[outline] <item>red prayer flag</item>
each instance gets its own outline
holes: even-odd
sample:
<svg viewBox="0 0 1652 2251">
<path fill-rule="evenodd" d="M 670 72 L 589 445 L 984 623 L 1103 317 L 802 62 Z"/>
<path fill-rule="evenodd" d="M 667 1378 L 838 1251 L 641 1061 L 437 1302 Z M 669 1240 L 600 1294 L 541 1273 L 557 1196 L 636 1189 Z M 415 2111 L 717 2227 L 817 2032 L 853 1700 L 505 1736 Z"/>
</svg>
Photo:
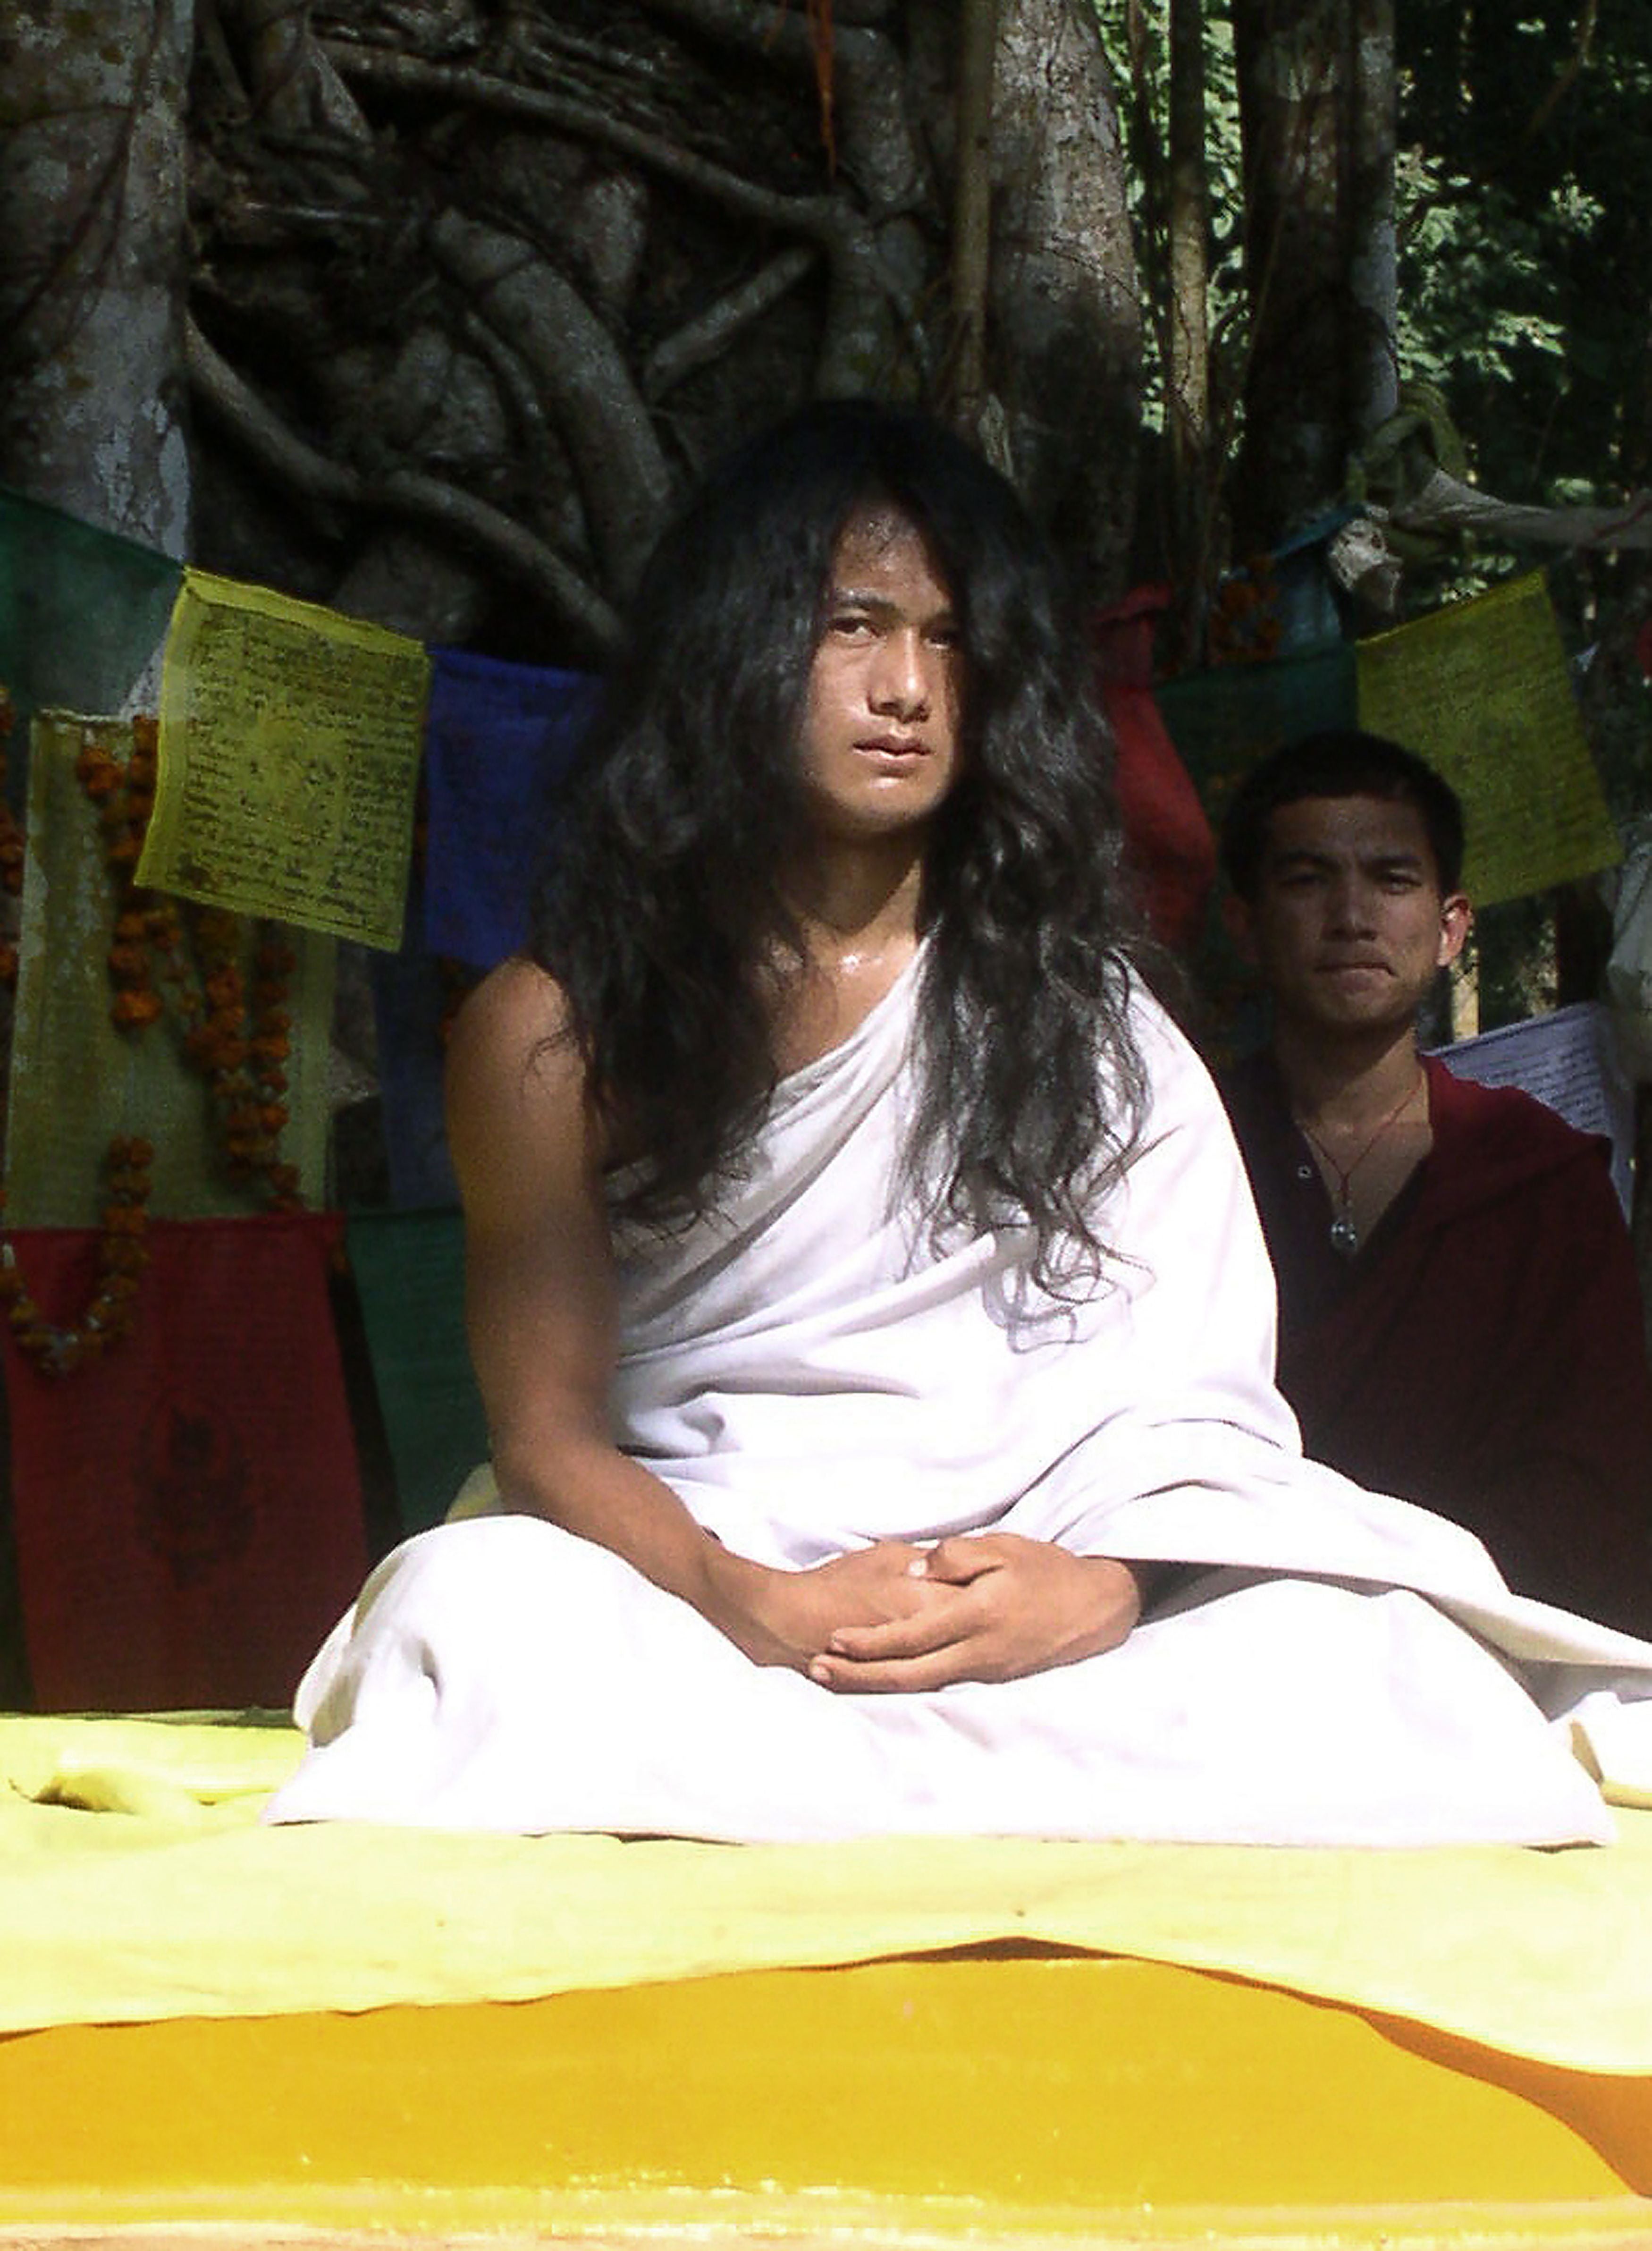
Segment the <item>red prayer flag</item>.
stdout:
<svg viewBox="0 0 1652 2251">
<path fill-rule="evenodd" d="M 15 1531 L 27 1655 L 37 1702 L 41 1710 L 283 1706 L 310 1653 L 357 1590 L 367 1568 L 362 1489 L 327 1281 L 343 1226 L 338 1216 L 301 1214 L 152 1224 L 134 1330 L 102 1357 L 62 1377 L 42 1374 L 1 1323 L 10 1423 Z M 91 1294 L 98 1238 L 91 1229 L 21 1230 L 14 1244 L 27 1285 L 47 1319 L 66 1326 Z"/>
<path fill-rule="evenodd" d="M 1116 786 L 1126 846 L 1143 887 L 1143 903 L 1152 935 L 1172 949 L 1190 949 L 1198 939 L 1216 872 L 1217 846 L 1200 799 L 1164 723 L 1153 694 L 1154 636 L 1158 621 L 1170 606 L 1170 589 L 1155 585 L 1139 588 L 1095 619 L 1097 685 L 1116 745 Z"/>
</svg>

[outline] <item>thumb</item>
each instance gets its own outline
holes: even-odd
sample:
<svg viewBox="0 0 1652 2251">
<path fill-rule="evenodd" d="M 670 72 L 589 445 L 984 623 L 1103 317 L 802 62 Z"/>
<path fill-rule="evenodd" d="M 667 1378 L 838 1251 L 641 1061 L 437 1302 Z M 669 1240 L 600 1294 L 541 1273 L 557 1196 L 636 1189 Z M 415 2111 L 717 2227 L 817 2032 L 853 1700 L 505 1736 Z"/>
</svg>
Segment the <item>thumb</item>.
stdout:
<svg viewBox="0 0 1652 2251">
<path fill-rule="evenodd" d="M 923 1560 L 923 1576 L 950 1584 L 965 1584 L 992 1567 L 993 1560 L 990 1550 L 979 1538 L 965 1534 L 945 1537 L 929 1549 Z"/>
</svg>

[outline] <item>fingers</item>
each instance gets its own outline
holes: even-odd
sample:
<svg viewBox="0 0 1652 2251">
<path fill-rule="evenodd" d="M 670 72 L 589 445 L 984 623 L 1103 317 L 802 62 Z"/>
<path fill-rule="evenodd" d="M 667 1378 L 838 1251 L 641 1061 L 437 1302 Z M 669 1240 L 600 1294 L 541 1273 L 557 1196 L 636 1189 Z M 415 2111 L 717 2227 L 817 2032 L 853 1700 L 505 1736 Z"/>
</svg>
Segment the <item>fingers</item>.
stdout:
<svg viewBox="0 0 1652 2251">
<path fill-rule="evenodd" d="M 929 1654 L 956 1644 L 979 1629 L 979 1619 L 955 1601 L 926 1605 L 907 1616 L 870 1624 L 842 1627 L 833 1631 L 823 1655 L 865 1662 L 916 1657 Z"/>
<path fill-rule="evenodd" d="M 964 1661 L 961 1644 L 923 1655 L 867 1663 L 829 1654 L 812 1659 L 808 1669 L 809 1678 L 820 1687 L 840 1693 L 916 1693 L 946 1687 L 963 1680 L 992 1678 L 991 1674 Z"/>
</svg>

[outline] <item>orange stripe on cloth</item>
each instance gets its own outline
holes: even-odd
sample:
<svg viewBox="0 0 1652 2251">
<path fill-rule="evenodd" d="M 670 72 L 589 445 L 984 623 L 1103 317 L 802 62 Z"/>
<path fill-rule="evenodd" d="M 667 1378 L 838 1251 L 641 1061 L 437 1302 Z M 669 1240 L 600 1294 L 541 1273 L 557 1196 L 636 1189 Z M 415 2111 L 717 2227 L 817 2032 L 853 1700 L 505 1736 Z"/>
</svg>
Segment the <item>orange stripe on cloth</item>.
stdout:
<svg viewBox="0 0 1652 2251">
<path fill-rule="evenodd" d="M 50 2031 L 0 2040 L 0 2227 L 265 2222 L 447 2233 L 510 2227 L 551 2232 L 842 2233 L 1007 2238 L 1018 2234 L 1199 2235 L 1237 2243 L 1266 2218 L 1277 2236 L 1358 2227 L 1400 2241 L 1425 2219 L 1437 2244 L 1517 2216 L 1527 2245 L 1613 2221 L 1625 2237 L 1651 2221 L 1652 2081 L 1567 2073 L 1268 1988 L 1158 1964 L 1013 1950 L 667 1983 L 518 2004 Z"/>
</svg>

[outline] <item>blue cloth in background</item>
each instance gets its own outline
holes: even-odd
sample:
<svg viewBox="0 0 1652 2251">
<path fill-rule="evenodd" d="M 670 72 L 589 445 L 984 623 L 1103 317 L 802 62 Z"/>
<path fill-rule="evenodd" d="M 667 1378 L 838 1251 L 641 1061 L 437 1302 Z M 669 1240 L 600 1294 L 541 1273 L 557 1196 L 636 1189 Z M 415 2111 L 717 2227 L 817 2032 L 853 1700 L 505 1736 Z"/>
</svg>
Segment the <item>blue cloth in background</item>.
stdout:
<svg viewBox="0 0 1652 2251">
<path fill-rule="evenodd" d="M 434 648 L 425 745 L 428 817 L 424 935 L 428 950 L 485 971 L 522 945 L 528 934 L 530 902 L 546 851 L 552 806 L 597 710 L 601 684 L 595 675 L 504 662 L 460 651 Z"/>
</svg>

